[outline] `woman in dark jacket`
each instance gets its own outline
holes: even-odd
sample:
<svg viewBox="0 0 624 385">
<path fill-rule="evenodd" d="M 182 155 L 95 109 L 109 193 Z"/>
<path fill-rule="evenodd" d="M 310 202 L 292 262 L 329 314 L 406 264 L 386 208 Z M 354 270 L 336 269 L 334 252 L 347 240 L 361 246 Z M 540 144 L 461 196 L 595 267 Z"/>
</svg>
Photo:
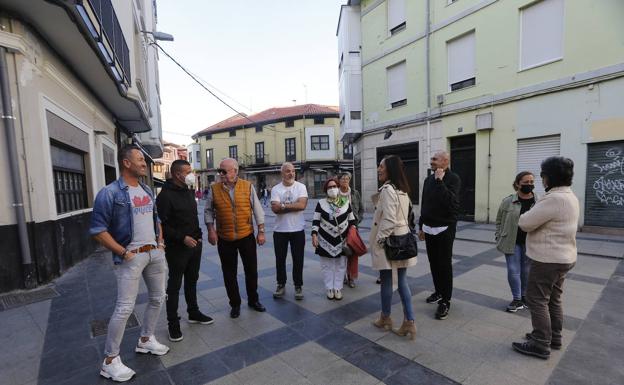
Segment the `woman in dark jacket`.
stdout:
<svg viewBox="0 0 624 385">
<path fill-rule="evenodd" d="M 536 198 L 533 192 L 534 186 L 534 175 L 528 171 L 524 171 L 517 174 L 512 187 L 517 192 L 503 199 L 497 214 L 495 239 L 497 244 L 497 249 L 505 254 L 506 259 L 509 285 L 512 293 L 512 300 L 505 310 L 513 312 L 526 308 L 525 297 L 530 264 L 526 252 L 526 233 L 517 226 L 520 215 L 526 212 L 535 204 Z"/>
</svg>

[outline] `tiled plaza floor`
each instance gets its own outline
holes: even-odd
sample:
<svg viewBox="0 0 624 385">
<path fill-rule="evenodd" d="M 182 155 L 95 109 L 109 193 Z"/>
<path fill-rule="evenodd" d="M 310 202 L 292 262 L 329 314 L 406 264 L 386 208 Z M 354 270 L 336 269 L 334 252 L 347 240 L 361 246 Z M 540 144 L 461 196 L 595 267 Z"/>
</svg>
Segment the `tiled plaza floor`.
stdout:
<svg viewBox="0 0 624 385">
<path fill-rule="evenodd" d="M 318 261 L 308 239 L 304 272 L 304 301 L 294 301 L 290 272 L 286 296 L 280 300 L 273 299 L 271 294 L 275 287 L 275 265 L 271 232 L 267 244 L 258 248 L 259 290 L 260 300 L 267 308 L 267 313 L 258 313 L 242 306 L 240 318 L 231 320 L 216 249 L 205 242 L 198 292 L 200 309 L 216 319 L 213 325 L 191 325 L 182 321 L 183 342 L 168 342 L 164 308 L 157 327 L 157 338 L 171 346 L 170 353 L 161 357 L 137 355 L 133 352 L 139 331 L 138 327 L 127 329 L 122 347 L 122 360 L 138 373 L 131 384 L 451 384 L 624 384 L 624 313 L 622 306 L 624 295 L 624 238 L 578 233 L 579 261 L 566 280 L 564 292 L 564 345 L 546 361 L 520 355 L 511 350 L 511 341 L 520 341 L 531 326 L 527 310 L 513 314 L 502 311 L 510 300 L 504 257 L 493 247 L 493 225 L 460 223 L 454 248 L 454 295 L 449 319 L 442 321 L 434 320 L 435 306 L 424 302 L 432 286 L 425 249 L 420 249 L 417 266 L 408 270 L 418 331 L 414 342 L 375 328 L 371 324 L 380 311 L 379 288 L 375 281 L 378 272 L 370 269 L 370 256 L 360 258 L 360 275 L 356 289 L 345 287 L 343 301 L 326 300 Z M 97 376 L 103 356 L 104 336 L 92 337 L 90 323 L 95 320 L 105 320 L 112 314 L 116 292 L 109 252 L 92 256 L 73 268 L 52 285 L 61 295 L 50 300 L 0 312 L 0 384 L 76 384 L 83 385 L 113 383 Z M 148 299 L 143 283 L 135 311 L 140 321 Z M 396 292 L 392 314 L 396 327 L 402 320 L 401 307 Z M 363 238 L 367 239 L 371 218 L 367 215 L 362 228 Z M 185 321 L 185 304 L 181 297 L 181 315 Z M 311 202 L 305 216 L 309 219 L 314 206 Z M 273 217 L 267 214 L 267 229 L 271 228 Z M 242 273 L 238 280 L 245 297 Z"/>
</svg>

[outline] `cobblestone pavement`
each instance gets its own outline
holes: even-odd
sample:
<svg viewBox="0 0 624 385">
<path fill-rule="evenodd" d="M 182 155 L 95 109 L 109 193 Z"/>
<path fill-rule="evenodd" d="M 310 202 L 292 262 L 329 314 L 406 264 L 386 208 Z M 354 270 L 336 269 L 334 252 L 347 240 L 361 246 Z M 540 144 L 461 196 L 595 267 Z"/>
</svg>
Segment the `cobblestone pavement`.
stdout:
<svg viewBox="0 0 624 385">
<path fill-rule="evenodd" d="M 622 305 L 624 294 L 624 238 L 578 233 L 579 259 L 564 285 L 564 346 L 546 361 L 523 356 L 512 351 L 511 342 L 521 340 L 525 332 L 530 331 L 530 318 L 527 310 L 513 314 L 503 311 L 510 300 L 504 257 L 493 247 L 493 225 L 460 222 L 454 249 L 454 295 L 449 318 L 443 321 L 434 320 L 435 306 L 426 304 L 424 300 L 431 292 L 432 286 L 424 245 L 420 248 L 417 266 L 408 270 L 418 330 L 416 341 L 411 341 L 375 328 L 371 324 L 380 309 L 379 287 L 375 282 L 378 273 L 370 268 L 370 257 L 360 258 L 360 275 L 356 288 L 345 288 L 343 301 L 330 301 L 325 298 L 318 258 L 314 255 L 308 235 L 304 273 L 304 300 L 295 302 L 292 282 L 287 283 L 286 297 L 276 301 L 271 294 L 275 287 L 275 265 L 271 232 L 267 233 L 268 243 L 258 249 L 259 288 L 260 300 L 267 308 L 267 313 L 258 313 L 243 306 L 240 318 L 231 320 L 216 249 L 205 242 L 198 290 L 200 309 L 216 319 L 213 325 L 192 325 L 182 322 L 183 342 L 168 342 L 164 308 L 157 329 L 156 337 L 171 346 L 171 351 L 163 357 L 136 355 L 133 350 L 140 330 L 136 326 L 127 328 L 122 347 L 122 360 L 138 373 L 130 384 L 451 384 L 624 384 L 624 323 Z M 52 299 L 0 312 L 0 384 L 95 384 L 112 383 L 97 376 L 103 357 L 104 337 L 91 335 L 91 321 L 106 321 L 113 311 L 116 292 L 110 253 L 103 252 L 92 256 L 67 272 L 52 285 L 60 295 Z M 135 311 L 140 320 L 147 301 L 146 290 L 142 284 Z M 393 314 L 396 325 L 403 320 L 399 299 L 395 292 Z M 367 240 L 371 219 L 369 213 L 363 223 L 362 236 Z M 306 214 L 309 223 L 314 205 L 312 201 Z M 243 278 L 239 274 L 241 294 L 245 296 Z M 181 314 L 185 320 L 185 301 L 181 298 Z M 267 230 L 275 218 L 267 214 Z"/>
</svg>

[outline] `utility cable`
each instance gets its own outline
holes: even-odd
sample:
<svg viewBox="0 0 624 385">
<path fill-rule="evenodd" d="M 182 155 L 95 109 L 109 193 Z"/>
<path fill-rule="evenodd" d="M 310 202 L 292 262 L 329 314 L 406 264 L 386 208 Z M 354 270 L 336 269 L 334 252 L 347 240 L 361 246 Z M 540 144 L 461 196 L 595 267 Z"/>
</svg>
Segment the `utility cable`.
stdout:
<svg viewBox="0 0 624 385">
<path fill-rule="evenodd" d="M 207 87 L 194 75 L 181 64 L 167 52 L 155 41 L 150 41 L 150 44 L 155 46 L 166 56 L 172 61 L 190 77 L 205 90 L 227 107 L 236 113 L 237 116 L 240 116 L 250 122 L 254 125 L 259 125 L 260 123 L 255 121 L 250 118 L 245 114 L 239 111 L 221 98 L 211 90 Z M 275 128 L 271 128 L 267 125 L 268 129 L 276 132 L 285 133 L 292 133 L 292 131 L 282 131 Z"/>
</svg>

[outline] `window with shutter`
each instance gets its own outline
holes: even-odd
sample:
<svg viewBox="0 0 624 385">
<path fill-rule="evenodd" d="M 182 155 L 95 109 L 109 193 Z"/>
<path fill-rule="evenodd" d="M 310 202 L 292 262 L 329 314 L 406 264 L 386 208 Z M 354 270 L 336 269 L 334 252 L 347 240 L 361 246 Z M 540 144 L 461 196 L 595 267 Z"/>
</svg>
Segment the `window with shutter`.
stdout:
<svg viewBox="0 0 624 385">
<path fill-rule="evenodd" d="M 520 10 L 521 11 L 520 36 L 521 37 L 520 50 L 520 69 L 526 69 L 549 63 L 562 58 L 563 54 L 564 0 L 543 0 Z"/>
<path fill-rule="evenodd" d="M 402 62 L 387 68 L 388 105 L 392 108 L 407 104 L 407 78 L 406 61 L 402 61 Z"/>
<path fill-rule="evenodd" d="M 393 35 L 405 29 L 406 27 L 405 4 L 405 0 L 388 0 L 388 30 L 391 35 Z"/>
<path fill-rule="evenodd" d="M 447 43 L 448 79 L 450 91 L 458 90 L 476 84 L 475 55 L 475 34 L 474 31 L 448 42 Z"/>
</svg>

